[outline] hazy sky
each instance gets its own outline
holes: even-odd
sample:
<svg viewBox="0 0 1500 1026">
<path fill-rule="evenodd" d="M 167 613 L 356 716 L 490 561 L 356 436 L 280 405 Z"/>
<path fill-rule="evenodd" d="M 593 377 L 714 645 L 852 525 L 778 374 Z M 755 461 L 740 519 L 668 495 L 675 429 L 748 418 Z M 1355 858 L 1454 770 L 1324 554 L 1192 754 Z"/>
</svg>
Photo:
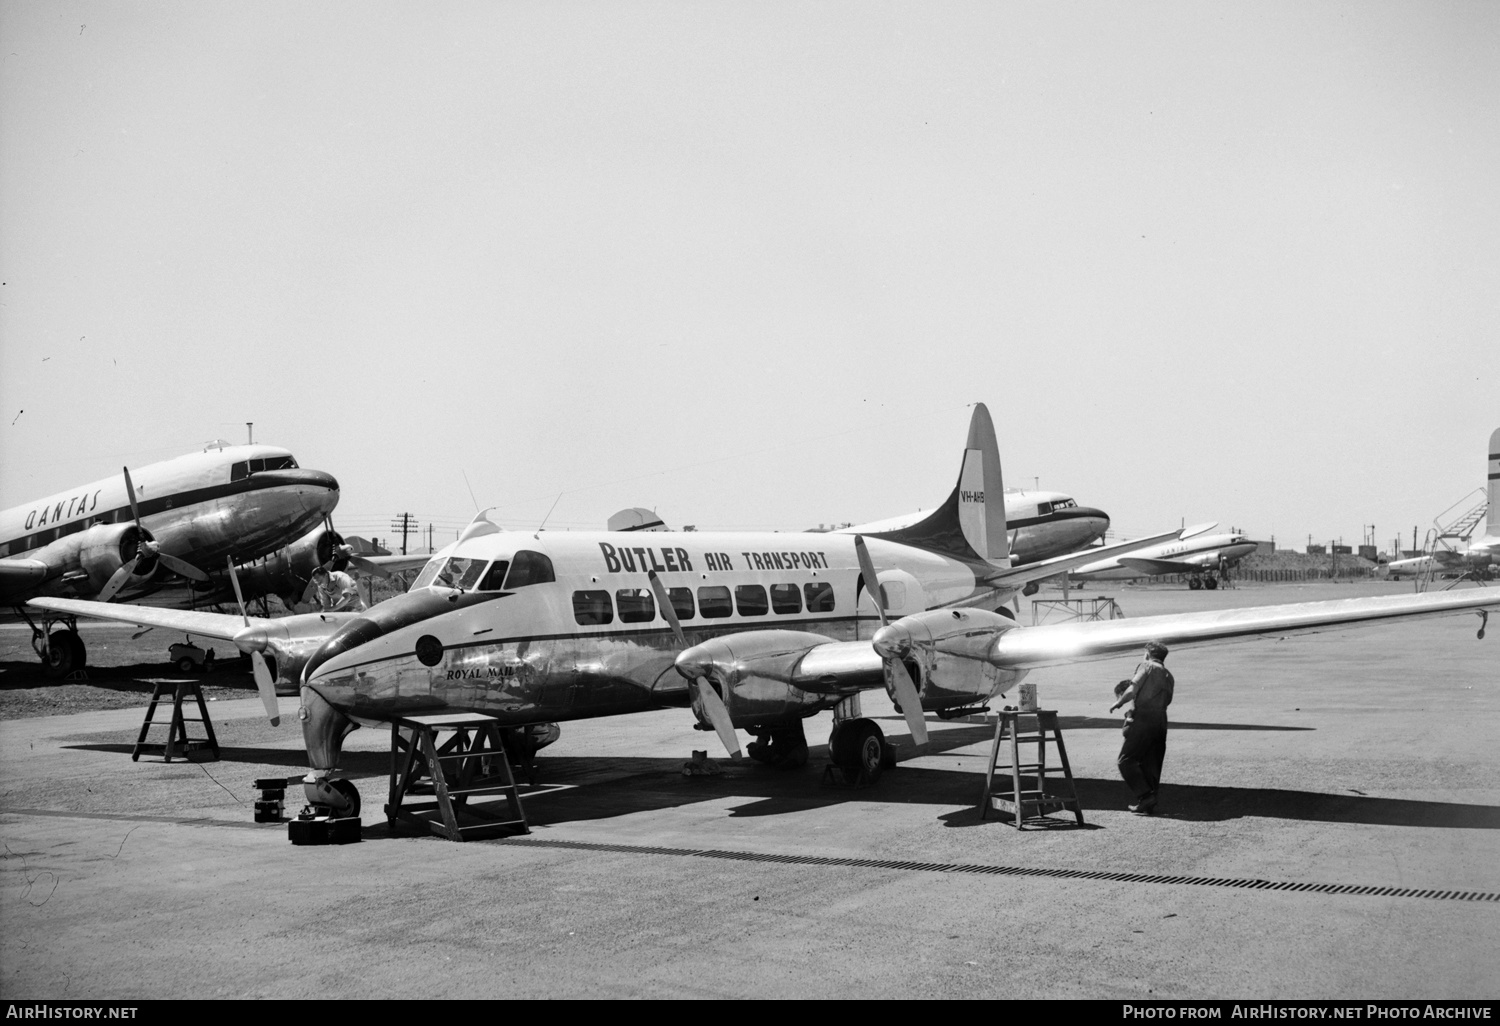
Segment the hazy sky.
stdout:
<svg viewBox="0 0 1500 1026">
<path fill-rule="evenodd" d="M 0 22 L 0 507 L 193 449 L 212 437 L 273 442 L 341 480 L 340 530 L 379 535 L 401 510 L 448 525 L 473 515 L 470 493 L 512 525 L 593 528 L 631 504 L 704 529 L 787 529 L 883 517 L 941 502 L 955 482 L 971 402 L 989 404 L 1009 486 L 1042 484 L 1106 509 L 1125 535 L 1210 519 L 1295 545 L 1375 528 L 1382 546 L 1482 484 L 1486 443 L 1500 416 L 1500 5 L 1492 3 L 665 3 L 4 2 Z"/>
</svg>

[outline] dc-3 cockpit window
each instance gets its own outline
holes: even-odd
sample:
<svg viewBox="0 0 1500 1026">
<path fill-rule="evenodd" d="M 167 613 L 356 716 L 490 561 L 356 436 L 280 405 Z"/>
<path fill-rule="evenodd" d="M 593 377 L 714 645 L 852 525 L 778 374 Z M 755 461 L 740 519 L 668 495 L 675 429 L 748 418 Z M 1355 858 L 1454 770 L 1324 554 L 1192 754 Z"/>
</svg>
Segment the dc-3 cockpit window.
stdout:
<svg viewBox="0 0 1500 1026">
<path fill-rule="evenodd" d="M 237 462 L 231 466 L 231 481 L 241 480 L 257 472 L 274 470 L 297 469 L 298 466 L 294 458 L 289 455 L 263 458 Z"/>
</svg>

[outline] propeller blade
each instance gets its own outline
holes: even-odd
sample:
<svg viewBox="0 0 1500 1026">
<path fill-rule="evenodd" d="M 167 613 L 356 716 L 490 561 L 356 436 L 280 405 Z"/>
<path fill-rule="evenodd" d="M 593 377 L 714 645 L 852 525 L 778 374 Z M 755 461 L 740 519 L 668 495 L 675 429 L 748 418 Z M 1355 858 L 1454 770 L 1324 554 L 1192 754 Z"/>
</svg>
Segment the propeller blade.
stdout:
<svg viewBox="0 0 1500 1026">
<path fill-rule="evenodd" d="M 389 580 L 393 576 L 382 567 L 360 556 L 349 554 L 347 558 L 351 565 L 366 573 L 374 575 Z"/>
<path fill-rule="evenodd" d="M 225 557 L 228 571 L 236 598 L 245 626 L 249 626 L 248 616 L 244 602 L 242 593 L 232 557 Z"/>
<path fill-rule="evenodd" d="M 919 746 L 926 745 L 928 738 L 924 712 L 917 689 L 902 659 L 892 658 L 886 660 L 886 664 L 897 702 L 900 706 L 914 743 Z"/>
<path fill-rule="evenodd" d="M 666 591 L 655 571 L 648 571 L 647 575 L 657 602 L 658 608 L 671 627 L 680 645 L 685 649 L 688 645 L 680 621 Z"/>
<path fill-rule="evenodd" d="M 123 470 L 129 503 L 133 518 L 138 528 L 141 526 L 140 521 L 140 514 L 136 496 L 131 477 L 127 466 Z"/>
<path fill-rule="evenodd" d="M 873 599 L 882 626 L 886 625 L 888 620 L 884 606 L 884 596 L 863 536 L 855 535 L 854 542 L 857 556 L 865 584 L 866 589 Z"/>
<path fill-rule="evenodd" d="M 737 735 L 726 706 L 705 677 L 698 677 L 695 682 L 699 698 L 708 717 L 731 759 L 739 760 L 742 756 Z"/>
<path fill-rule="evenodd" d="M 280 718 L 274 682 L 264 654 L 258 651 L 249 652 L 255 682 L 271 726 L 279 726 Z"/>
<path fill-rule="evenodd" d="M 181 559 L 158 550 L 155 554 L 157 559 L 170 570 L 182 576 L 203 582 L 209 581 L 208 575 L 198 568 Z"/>
<path fill-rule="evenodd" d="M 135 568 L 141 557 L 137 555 L 118 569 L 100 591 L 97 596 L 97 601 L 104 602 L 109 602 L 120 590 L 134 573 Z"/>
</svg>

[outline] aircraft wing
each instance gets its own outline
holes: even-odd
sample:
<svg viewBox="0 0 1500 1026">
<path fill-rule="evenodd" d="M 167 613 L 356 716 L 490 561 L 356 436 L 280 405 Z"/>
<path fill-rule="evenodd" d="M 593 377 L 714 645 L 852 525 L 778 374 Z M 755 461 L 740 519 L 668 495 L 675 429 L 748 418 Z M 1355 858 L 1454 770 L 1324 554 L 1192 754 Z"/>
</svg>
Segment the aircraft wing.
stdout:
<svg viewBox="0 0 1500 1026">
<path fill-rule="evenodd" d="M 372 563 L 390 573 L 396 573 L 410 569 L 418 569 L 424 566 L 433 557 L 429 554 L 361 556 L 360 560 Z"/>
<path fill-rule="evenodd" d="M 0 587 L 8 590 L 22 588 L 41 583 L 48 575 L 50 571 L 48 564 L 43 561 L 35 559 L 0 559 Z"/>
<path fill-rule="evenodd" d="M 181 610 L 60 598 L 36 598 L 29 601 L 28 606 L 80 616 L 126 623 L 146 627 L 160 627 L 206 637 L 233 641 L 236 634 L 245 630 L 246 619 L 238 615 L 187 610 Z M 257 617 L 248 617 L 250 626 L 271 624 L 276 621 Z"/>
<path fill-rule="evenodd" d="M 1442 593 L 1361 598 L 1154 616 L 1132 619 L 1014 627 L 996 637 L 987 659 L 999 667 L 1015 669 L 1032 668 L 1105 658 L 1139 651 L 1148 640 L 1158 640 L 1172 648 L 1249 640 L 1263 636 L 1314 633 L 1365 626 L 1406 618 L 1446 616 L 1500 609 L 1500 589 L 1477 589 Z"/>
<path fill-rule="evenodd" d="M 1150 558 L 1125 556 L 1117 560 L 1124 567 L 1142 574 L 1152 576 L 1179 573 L 1196 573 L 1203 570 L 1204 563 L 1189 562 Z"/>
</svg>

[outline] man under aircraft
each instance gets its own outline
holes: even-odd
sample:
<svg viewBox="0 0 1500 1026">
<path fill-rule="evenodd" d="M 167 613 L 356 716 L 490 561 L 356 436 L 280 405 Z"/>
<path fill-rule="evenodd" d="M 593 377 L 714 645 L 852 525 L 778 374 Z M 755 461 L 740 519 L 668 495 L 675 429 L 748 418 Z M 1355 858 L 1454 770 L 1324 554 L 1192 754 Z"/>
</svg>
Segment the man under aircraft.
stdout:
<svg viewBox="0 0 1500 1026">
<path fill-rule="evenodd" d="M 273 652 L 283 681 L 301 681 L 303 735 L 311 770 L 304 784 L 310 801 L 340 815 L 358 815 L 359 794 L 339 773 L 344 737 L 353 729 L 415 714 L 468 712 L 494 717 L 504 729 L 684 705 L 738 757 L 742 729 L 762 742 L 752 756 L 772 764 L 795 765 L 806 717 L 833 710 L 829 757 L 846 770 L 875 778 L 891 757 L 879 724 L 859 712 L 860 694 L 880 687 L 893 697 L 917 746 L 926 744 L 926 713 L 977 710 L 1041 666 L 1122 655 L 1153 639 L 1174 647 L 1465 613 L 1500 608 L 1500 589 L 1356 599 L 1096 622 L 1021 626 L 1005 605 L 1027 585 L 1091 561 L 1162 541 L 1178 532 L 1015 567 L 1011 564 L 1003 501 L 999 454 L 987 409 L 976 403 L 956 485 L 947 500 L 920 521 L 866 535 L 690 532 L 504 532 L 481 514 L 428 564 L 409 590 L 357 614 L 325 614 L 269 620 L 38 598 L 41 607 L 233 639 L 244 651 Z M 256 673 L 264 697 L 271 691 L 270 673 Z"/>
</svg>

